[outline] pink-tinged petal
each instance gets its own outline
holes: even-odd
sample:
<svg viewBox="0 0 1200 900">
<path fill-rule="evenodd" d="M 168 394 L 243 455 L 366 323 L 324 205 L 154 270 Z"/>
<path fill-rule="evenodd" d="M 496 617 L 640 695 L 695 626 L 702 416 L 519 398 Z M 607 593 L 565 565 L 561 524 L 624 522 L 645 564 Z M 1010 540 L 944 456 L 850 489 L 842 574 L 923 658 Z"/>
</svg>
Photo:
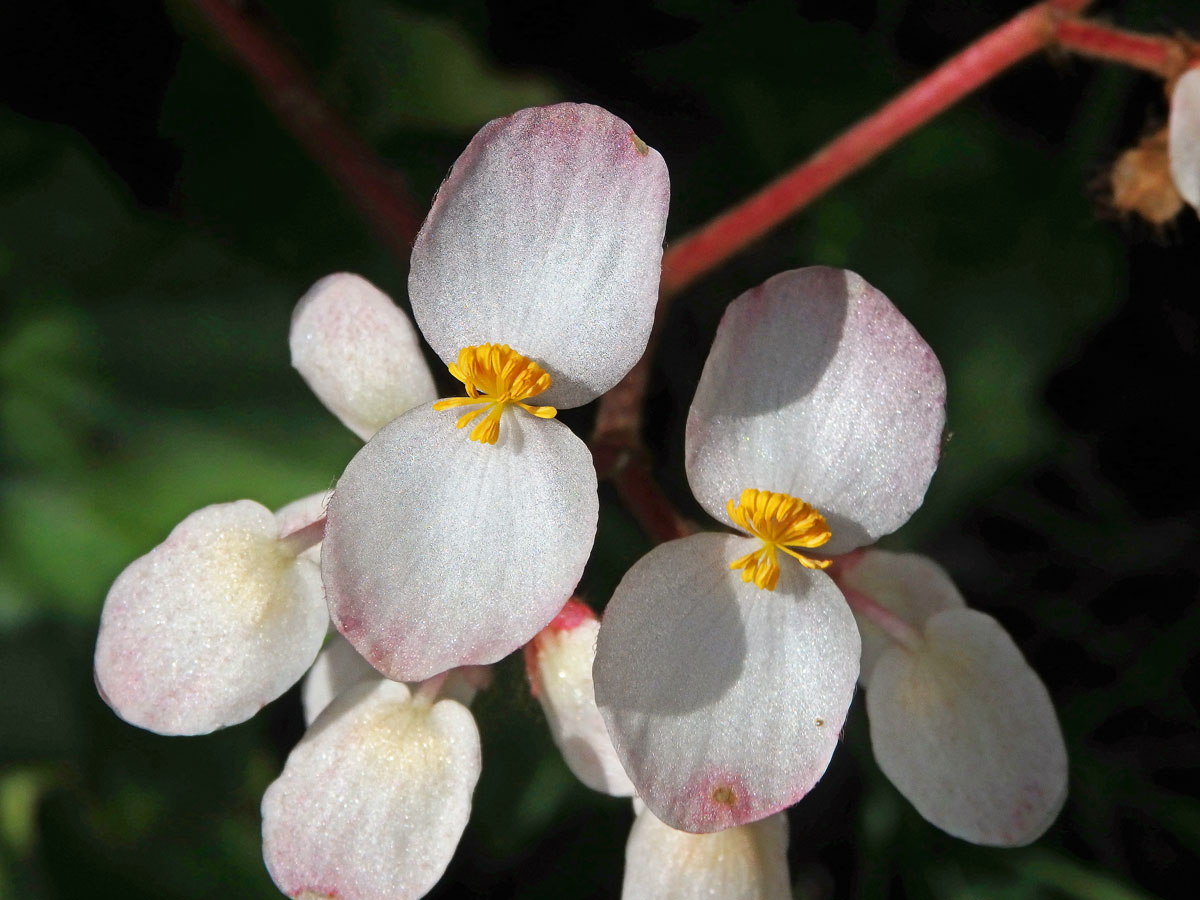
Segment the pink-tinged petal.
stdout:
<svg viewBox="0 0 1200 900">
<path fill-rule="evenodd" d="M 658 546 L 624 576 L 605 612 L 599 636 L 594 671 L 596 697 L 621 762 L 647 806 L 669 826 L 692 832 L 708 832 L 761 819 L 800 800 L 823 774 L 836 746 L 857 679 L 860 644 L 857 626 L 838 589 L 826 575 L 797 566 L 784 566 L 776 590 L 766 591 L 746 582 L 728 564 L 753 549 L 758 542 L 735 536 L 700 534 Z"/>
<path fill-rule="evenodd" d="M 354 648 L 351 644 L 339 635 L 334 634 L 319 655 L 303 681 L 301 695 L 306 724 L 311 725 L 325 708 L 338 696 L 350 688 L 364 681 L 376 680 L 382 677 Z"/>
<path fill-rule="evenodd" d="M 842 592 L 857 592 L 919 630 L 930 617 L 946 609 L 964 608 L 966 604 L 949 575 L 934 561 L 924 556 L 868 549 L 844 567 L 840 567 L 834 577 Z M 862 652 L 860 684 L 867 688 L 873 670 L 882 653 L 896 644 L 882 629 L 865 617 L 856 615 L 862 639 Z"/>
<path fill-rule="evenodd" d="M 918 653 L 895 646 L 880 657 L 866 695 L 873 751 L 882 770 L 923 817 L 955 837 L 984 845 L 1015 846 L 1031 843 L 1049 827 L 1062 807 L 1067 787 L 1067 757 L 1060 728 L 1047 691 L 1004 629 L 990 617 L 970 609 L 952 609 L 936 614 L 924 624 L 925 647 Z"/>
<path fill-rule="evenodd" d="M 589 788 L 614 796 L 632 796 L 634 787 L 620 764 L 595 699 L 592 676 L 592 668 L 600 623 L 589 607 L 577 601 L 569 601 L 564 610 L 525 647 L 526 667 L 532 691 L 543 707 L 554 740 L 572 772 Z"/>
<path fill-rule="evenodd" d="M 454 428 L 455 412 L 416 408 L 385 427 L 355 456 L 337 484 L 329 507 L 321 565 L 331 615 L 340 632 L 379 670 L 395 680 L 420 681 L 454 667 L 495 662 L 532 638 L 560 609 L 578 582 L 595 537 L 598 503 L 595 471 L 587 447 L 559 421 L 536 419 L 520 410 L 505 412 L 497 445 L 480 444 Z"/>
<path fill-rule="evenodd" d="M 640 140 L 628 125 L 598 106 L 563 104 L 521 111 L 485 125 L 466 148 L 440 190 L 412 250 L 409 290 L 415 317 L 425 337 L 446 364 L 456 361 L 460 348 L 488 343 L 505 344 L 542 365 L 554 381 L 534 402 L 562 408 L 584 404 L 614 386 L 643 353 L 650 332 L 657 295 L 669 192 L 667 169 L 660 155 Z"/>
<path fill-rule="evenodd" d="M 350 900 L 406 900 L 423 896 L 440 878 L 451 859 L 469 817 L 472 794 L 480 772 L 480 740 L 471 712 L 454 700 L 442 700 L 431 705 L 412 700 L 406 685 L 381 680 L 356 686 L 336 699 L 322 714 L 291 753 L 282 774 L 267 790 L 262 801 L 264 862 L 277 886 L 291 898 Z"/>
<path fill-rule="evenodd" d="M 323 517 L 332 491 L 327 490 L 309 495 L 294 501 L 274 512 L 280 535 L 285 536 L 312 524 Z M 302 552 L 301 556 L 318 564 L 320 560 L 320 542 Z"/>
<path fill-rule="evenodd" d="M 1195 209 L 1200 209 L 1200 69 L 1192 68 L 1180 77 L 1173 90 L 1168 124 L 1168 152 L 1172 178 L 1181 196 Z"/>
<path fill-rule="evenodd" d="M 856 274 L 838 269 L 815 267 L 780 273 L 731 303 L 720 323 L 689 414 L 686 437 L 686 469 L 694 495 L 711 515 L 727 523 L 726 503 L 748 488 L 785 493 L 814 505 L 826 518 L 833 536 L 820 553 L 846 553 L 900 527 L 920 504 L 937 463 L 944 421 L 945 383 L 941 367 L 930 348 L 890 301 Z"/>
<path fill-rule="evenodd" d="M 369 439 L 378 429 L 409 409 L 435 399 L 437 392 L 411 320 L 383 293 L 360 276 L 342 273 L 321 278 L 299 301 L 293 314 L 289 338 L 292 363 L 322 403 L 363 440 Z"/>
<path fill-rule="evenodd" d="M 316 564 L 295 556 L 279 541 L 279 530 L 271 512 L 255 502 L 244 500 L 210 506 L 188 515 L 159 546 L 127 567 L 110 589 L 103 609 L 95 656 L 95 678 L 102 697 L 125 721 L 162 734 L 201 734 L 245 720 L 296 682 L 317 656 L 329 622 Z"/>
<path fill-rule="evenodd" d="M 621 898 L 625 900 L 791 900 L 787 857 L 787 819 L 785 813 L 778 813 L 760 821 L 709 834 L 692 834 L 671 828 L 647 810 L 638 815 L 626 846 L 626 863 Z"/>
</svg>

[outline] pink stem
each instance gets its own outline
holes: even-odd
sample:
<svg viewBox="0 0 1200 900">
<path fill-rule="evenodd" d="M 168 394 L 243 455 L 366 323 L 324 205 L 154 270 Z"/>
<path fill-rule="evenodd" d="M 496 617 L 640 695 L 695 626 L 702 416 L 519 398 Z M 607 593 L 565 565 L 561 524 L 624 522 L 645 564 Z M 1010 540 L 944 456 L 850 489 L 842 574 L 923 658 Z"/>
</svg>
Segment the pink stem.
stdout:
<svg viewBox="0 0 1200 900">
<path fill-rule="evenodd" d="M 324 537 L 326 522 L 326 516 L 321 516 L 320 518 L 281 537 L 280 540 L 294 555 L 298 555 L 320 543 Z"/>
<path fill-rule="evenodd" d="M 869 597 L 839 582 L 838 586 L 842 591 L 849 606 L 855 614 L 869 621 L 885 632 L 893 641 L 909 650 L 918 650 L 924 642 L 919 631 L 907 622 Z"/>
<path fill-rule="evenodd" d="M 402 261 L 407 260 L 421 220 L 401 175 L 380 163 L 369 146 L 326 105 L 298 62 L 265 31 L 227 0 L 190 0 L 197 10 L 208 20 L 259 87 L 262 96 L 288 130 L 337 183 Z"/>
</svg>

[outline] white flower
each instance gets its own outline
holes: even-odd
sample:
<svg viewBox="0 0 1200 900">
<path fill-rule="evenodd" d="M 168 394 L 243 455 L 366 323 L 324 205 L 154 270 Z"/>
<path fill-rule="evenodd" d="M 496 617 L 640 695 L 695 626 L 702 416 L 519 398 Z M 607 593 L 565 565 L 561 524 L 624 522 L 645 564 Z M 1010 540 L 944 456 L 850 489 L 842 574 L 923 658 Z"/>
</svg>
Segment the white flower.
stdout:
<svg viewBox="0 0 1200 900">
<path fill-rule="evenodd" d="M 944 419 L 945 379 L 931 350 L 887 298 L 852 273 L 824 267 L 782 273 L 732 302 L 719 327 L 688 418 L 686 459 L 689 482 L 702 507 L 742 534 L 699 534 L 656 547 L 626 574 L 604 614 L 594 668 L 596 696 L 621 760 L 646 805 L 669 826 L 705 833 L 761 819 L 799 800 L 822 775 L 836 745 L 859 672 L 859 632 L 842 595 L 811 550 L 843 554 L 899 527 L 920 504 L 937 462 Z"/>
<path fill-rule="evenodd" d="M 125 721 L 162 734 L 201 734 L 246 720 L 297 681 L 316 658 L 329 622 L 317 564 L 302 553 L 308 546 L 289 543 L 279 521 L 266 508 L 250 500 L 208 506 L 186 517 L 161 545 L 125 568 L 106 596 L 95 653 L 95 678 L 100 695 Z"/>
<path fill-rule="evenodd" d="M 778 813 L 756 822 L 733 827 L 712 834 L 693 834 L 674 829 L 662 822 L 648 809 L 642 809 L 638 814 L 627 842 L 621 899 L 626 900 L 789 900 L 792 896 L 789 880 L 787 857 L 788 832 L 786 814 Z"/>
<path fill-rule="evenodd" d="M 968 609 L 952 581 L 936 564 L 922 556 L 870 550 L 839 568 L 838 586 L 881 606 L 913 629 L 913 638 L 897 643 L 867 617 L 857 617 L 863 635 L 862 683 L 866 689 L 872 748 L 882 770 L 924 818 L 956 837 L 981 844 L 1015 846 L 1032 842 L 1050 826 L 1061 808 L 1067 792 L 1067 756 L 1059 724 L 1047 691 L 1004 629 L 990 616 Z"/>
<path fill-rule="evenodd" d="M 620 764 L 594 697 L 592 670 L 599 619 L 587 604 L 571 599 L 549 624 L 525 646 L 526 669 L 532 692 L 543 708 L 554 741 L 572 772 L 589 788 L 613 796 L 630 796 L 634 794 L 633 786 Z"/>
<path fill-rule="evenodd" d="M 273 880 L 286 895 L 301 900 L 409 900 L 423 896 L 444 873 L 466 825 L 481 764 L 479 734 L 470 711 L 454 699 L 433 700 L 418 691 L 415 697 L 406 685 L 375 677 L 349 688 L 325 708 L 290 755 L 281 776 L 267 789 L 262 802 L 264 859 Z"/>
<path fill-rule="evenodd" d="M 347 466 L 330 501 L 322 564 L 331 615 L 340 632 L 376 667 L 391 678 L 416 682 L 453 667 L 494 662 L 532 638 L 562 607 L 582 573 L 594 538 L 598 509 L 595 472 L 586 445 L 553 417 L 557 408 L 584 404 L 617 383 L 643 352 L 654 314 L 668 194 L 666 166 L 623 122 L 597 107 L 566 104 L 524 111 L 486 125 L 465 150 L 442 187 L 414 246 L 409 286 L 416 321 L 435 350 L 465 387 L 468 396 L 414 409 L 382 428 Z"/>
<path fill-rule="evenodd" d="M 1200 210 L 1200 68 L 1192 68 L 1183 74 L 1176 83 L 1172 93 L 1168 123 L 1168 147 L 1171 175 L 1180 194 L 1194 209 Z"/>
</svg>

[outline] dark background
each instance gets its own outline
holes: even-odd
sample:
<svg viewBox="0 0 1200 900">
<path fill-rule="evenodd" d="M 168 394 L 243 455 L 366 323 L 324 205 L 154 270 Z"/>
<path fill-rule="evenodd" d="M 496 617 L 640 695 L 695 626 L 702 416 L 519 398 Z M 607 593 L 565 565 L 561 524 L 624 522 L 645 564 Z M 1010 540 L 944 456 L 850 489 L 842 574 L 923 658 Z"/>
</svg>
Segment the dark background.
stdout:
<svg viewBox="0 0 1200 900">
<path fill-rule="evenodd" d="M 286 337 L 291 306 L 313 280 L 336 269 L 363 272 L 404 303 L 404 268 L 272 117 L 245 76 L 185 2 L 44 0 L 0 9 L 0 728 L 0 896 L 19 898 L 268 898 L 276 896 L 260 860 L 258 800 L 303 729 L 295 691 L 246 724 L 201 739 L 160 738 L 121 723 L 94 694 L 89 663 L 102 596 L 116 574 L 196 507 L 247 496 L 275 506 L 330 485 L 358 445 L 288 368 Z M 973 848 L 926 825 L 874 767 L 859 700 L 827 777 L 792 813 L 791 865 L 798 898 L 1189 897 L 1195 885 L 1200 809 L 1188 777 L 1200 757 L 1193 694 L 1198 618 L 1196 389 L 1200 224 L 1191 210 L 1161 229 L 1112 213 L 1104 199 L 1105 167 L 1167 113 L 1160 83 L 1142 74 L 1048 53 L 1017 68 L 907 141 L 677 299 L 654 370 L 647 435 L 660 479 L 679 506 L 700 519 L 682 476 L 682 420 L 722 305 L 779 270 L 817 263 L 851 267 L 886 292 L 932 344 L 948 373 L 950 439 L 924 508 L 885 546 L 921 550 L 948 567 L 970 603 L 1000 619 L 1044 679 L 1060 713 L 1071 756 L 1071 796 L 1056 825 L 1030 849 Z M 993 0 L 529 2 L 319 0 L 255 6 L 305 62 L 326 96 L 409 181 L 423 206 L 470 135 L 491 116 L 565 98 L 599 103 L 623 117 L 668 160 L 674 188 L 668 239 L 680 236 L 798 160 L 1020 5 Z M 486 758 L 472 822 L 436 897 L 610 897 L 618 895 L 629 804 L 587 793 L 558 759 L 514 659 L 476 704 Z M 648 544 L 606 488 L 597 548 L 582 588 L 598 606 Z M 1188 2 L 1098 2 L 1097 13 L 1131 29 L 1200 32 L 1200 10 Z M 567 419 L 583 432 L 591 411 Z"/>
</svg>

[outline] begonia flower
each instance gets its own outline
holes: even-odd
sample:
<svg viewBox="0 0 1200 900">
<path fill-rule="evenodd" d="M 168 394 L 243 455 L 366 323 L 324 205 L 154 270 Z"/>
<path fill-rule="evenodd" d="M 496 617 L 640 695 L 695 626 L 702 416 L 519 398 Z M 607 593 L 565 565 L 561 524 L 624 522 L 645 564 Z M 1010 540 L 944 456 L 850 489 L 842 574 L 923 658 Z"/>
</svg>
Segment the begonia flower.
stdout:
<svg viewBox="0 0 1200 900">
<path fill-rule="evenodd" d="M 613 386 L 643 353 L 654 315 L 669 187 L 664 162 L 624 122 L 595 106 L 567 104 L 523 111 L 488 124 L 473 138 L 441 188 L 414 245 L 409 286 L 414 315 L 423 334 L 468 395 L 416 408 L 383 427 L 353 459 L 337 483 L 329 508 L 321 564 L 331 615 L 340 632 L 380 671 L 396 680 L 419 681 L 453 667 L 494 662 L 528 641 L 558 612 L 578 581 L 594 540 L 598 509 L 595 472 L 588 449 L 570 430 L 553 418 L 558 408 L 584 404 Z"/>
<path fill-rule="evenodd" d="M 554 619 L 525 646 L 526 669 L 532 692 L 544 710 L 553 739 L 571 771 L 589 788 L 613 796 L 632 796 L 634 787 L 620 764 L 595 700 L 592 673 L 599 619 L 586 603 L 571 599 Z"/>
<path fill-rule="evenodd" d="M 937 463 L 944 420 L 945 381 L 934 353 L 888 299 L 852 272 L 816 267 L 781 274 L 734 300 L 720 323 L 688 417 L 685 469 L 700 505 L 738 534 L 698 534 L 661 545 L 635 564 L 618 586 L 601 622 L 594 673 L 596 697 L 622 763 L 647 806 L 669 826 L 692 832 L 708 832 L 765 818 L 799 800 L 823 774 L 838 740 L 859 671 L 860 637 L 852 615 L 835 583 L 821 569 L 829 562 L 811 553 L 843 554 L 896 529 L 918 508 Z"/>
<path fill-rule="evenodd" d="M 299 900 L 409 900 L 423 896 L 445 872 L 465 828 L 481 764 L 479 733 L 470 711 L 456 700 L 431 698 L 424 692 L 377 676 L 350 687 L 324 709 L 289 756 L 282 775 L 267 789 L 262 802 L 264 859 L 273 880 L 284 893 Z"/>
<path fill-rule="evenodd" d="M 329 627 L 329 617 L 320 576 L 320 524 L 328 498 L 325 491 L 293 502 L 274 514 L 250 499 L 209 506 L 188 516 L 161 545 L 126 568 L 106 597 L 95 655 L 95 678 L 100 693 L 118 714 L 131 723 L 163 734 L 200 734 L 243 721 L 294 684 L 314 662 Z M 416 343 L 414 326 L 381 292 L 357 276 L 342 274 L 322 279 L 299 300 L 290 332 L 293 362 L 326 405 L 365 438 L 383 421 L 433 398 L 432 378 Z"/>
<path fill-rule="evenodd" d="M 309 545 L 290 543 L 272 512 L 251 500 L 207 506 L 184 519 L 160 545 L 128 566 L 116 580 L 105 599 L 95 653 L 95 678 L 100 695 L 125 721 L 162 734 L 200 734 L 244 721 L 295 683 L 312 663 L 324 639 L 329 622 L 317 564 L 302 554 Z"/>
<path fill-rule="evenodd" d="M 886 629 L 866 615 L 857 616 L 863 639 L 862 675 L 873 751 L 881 769 L 924 818 L 954 836 L 980 844 L 1018 847 L 1039 838 L 1055 819 L 1066 797 L 1068 755 L 1049 694 L 1005 630 L 992 617 L 967 608 L 955 585 L 941 568 L 924 556 L 869 550 L 838 567 L 838 586 L 879 606 L 901 623 Z"/>
<path fill-rule="evenodd" d="M 672 828 L 661 821 L 648 809 L 642 809 L 637 816 L 626 845 L 622 900 L 789 900 L 791 896 L 787 858 L 788 832 L 786 814 L 778 813 L 758 821 L 707 834 L 693 834 Z"/>
<path fill-rule="evenodd" d="M 1168 121 L 1168 149 L 1171 175 L 1180 194 L 1194 209 L 1200 210 L 1200 68 L 1191 68 L 1180 77 L 1173 88 Z"/>
</svg>

